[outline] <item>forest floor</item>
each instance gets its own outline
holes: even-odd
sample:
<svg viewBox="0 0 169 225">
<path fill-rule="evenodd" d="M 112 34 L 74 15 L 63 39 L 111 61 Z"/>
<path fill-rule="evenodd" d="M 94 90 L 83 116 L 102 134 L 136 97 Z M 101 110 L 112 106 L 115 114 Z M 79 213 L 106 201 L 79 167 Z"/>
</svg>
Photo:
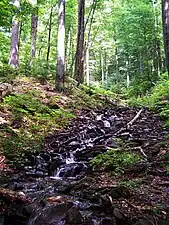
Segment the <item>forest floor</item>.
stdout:
<svg viewBox="0 0 169 225">
<path fill-rule="evenodd" d="M 168 165 L 169 157 L 169 142 L 167 138 L 168 132 L 159 117 L 147 109 L 133 108 L 121 103 L 116 95 L 108 93 L 103 93 L 87 88 L 77 89 L 69 95 L 57 94 L 49 83 L 42 84 L 33 79 L 24 79 L 14 81 L 14 89 L 12 94 L 4 99 L 0 106 L 0 148 L 1 154 L 0 158 L 1 188 L 0 187 L 1 213 L 0 224 L 9 225 L 24 224 L 33 225 L 52 224 L 73 225 L 77 224 L 120 225 L 131 224 L 136 225 L 156 225 L 169 224 L 169 169 Z"/>
</svg>

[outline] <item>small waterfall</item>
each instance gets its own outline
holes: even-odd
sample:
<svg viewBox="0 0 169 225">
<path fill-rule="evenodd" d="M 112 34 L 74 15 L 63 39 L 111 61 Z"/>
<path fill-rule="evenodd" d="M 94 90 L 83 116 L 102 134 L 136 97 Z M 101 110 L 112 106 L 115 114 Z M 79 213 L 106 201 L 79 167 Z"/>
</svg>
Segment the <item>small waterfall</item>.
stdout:
<svg viewBox="0 0 169 225">
<path fill-rule="evenodd" d="M 75 163 L 74 156 L 73 152 L 70 152 L 69 155 L 69 157 L 66 157 L 66 164 L 68 164 Z"/>
</svg>

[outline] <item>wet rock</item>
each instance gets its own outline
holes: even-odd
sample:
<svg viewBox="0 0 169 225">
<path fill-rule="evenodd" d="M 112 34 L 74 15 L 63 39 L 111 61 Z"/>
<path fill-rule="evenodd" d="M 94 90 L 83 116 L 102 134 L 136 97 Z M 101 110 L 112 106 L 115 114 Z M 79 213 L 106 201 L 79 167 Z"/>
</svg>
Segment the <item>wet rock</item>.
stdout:
<svg viewBox="0 0 169 225">
<path fill-rule="evenodd" d="M 100 198 L 100 194 L 92 190 L 84 190 L 82 195 L 84 199 L 90 200 L 90 202 L 97 203 L 98 203 Z"/>
<path fill-rule="evenodd" d="M 57 170 L 58 167 L 62 165 L 62 160 L 59 158 L 54 158 L 56 159 L 52 162 L 51 163 L 49 167 L 49 171 L 52 171 Z"/>
<path fill-rule="evenodd" d="M 41 171 L 36 171 L 36 175 L 35 173 L 36 177 L 43 177 L 44 175 L 45 174 Z"/>
<path fill-rule="evenodd" d="M 24 173 L 28 176 L 36 176 L 36 170 L 35 169 L 33 170 L 27 171 Z"/>
<path fill-rule="evenodd" d="M 71 190 L 71 186 L 68 182 L 66 185 L 62 185 L 57 187 L 56 190 L 57 191 L 61 193 L 67 193 Z"/>
<path fill-rule="evenodd" d="M 33 165 L 32 166 L 36 165 L 36 163 L 37 161 L 35 156 L 33 155 L 29 155 L 27 159 L 28 159 L 29 165 Z"/>
<path fill-rule="evenodd" d="M 153 216 L 149 215 L 145 216 L 145 217 L 138 220 L 134 225 L 149 225 L 156 224 L 156 221 L 155 221 Z"/>
<path fill-rule="evenodd" d="M 68 211 L 66 215 L 66 225 L 73 225 L 78 224 L 78 225 L 83 223 L 83 218 L 77 207 L 73 206 L 74 207 L 71 207 Z"/>
<path fill-rule="evenodd" d="M 43 208 L 41 208 L 32 213 L 32 214 L 28 222 L 28 225 L 45 225 L 58 224 L 65 220 L 67 212 L 71 208 L 73 204 L 71 202 L 67 202 L 67 203 L 60 204 L 47 206 Z"/>
<path fill-rule="evenodd" d="M 71 163 L 73 164 L 68 164 L 61 168 L 59 175 L 59 177 L 75 177 L 80 174 L 80 173 L 84 167 L 84 166 L 85 165 L 81 164 Z"/>
<path fill-rule="evenodd" d="M 27 171 L 35 169 L 35 167 L 31 166 L 26 166 L 23 168 Z"/>
<path fill-rule="evenodd" d="M 23 208 L 24 214 L 30 216 L 36 208 L 37 207 L 35 203 L 34 203 L 27 205 Z"/>
<path fill-rule="evenodd" d="M 122 197 L 127 197 L 131 196 L 131 194 L 128 189 L 129 188 L 127 188 L 124 186 L 117 186 L 119 187 L 115 187 L 111 188 L 111 189 L 108 194 L 110 195 L 112 199 L 118 199 Z"/>
<path fill-rule="evenodd" d="M 3 221 L 5 225 L 25 225 L 26 223 L 27 217 L 28 216 L 24 214 L 24 210 L 23 209 L 24 207 L 21 203 L 20 205 L 12 204 L 10 208 L 9 207 L 8 211 L 4 212 L 4 221 Z"/>
<path fill-rule="evenodd" d="M 128 219 L 124 213 L 119 209 L 118 208 L 114 208 L 113 210 L 113 214 L 115 218 L 116 222 L 116 225 L 129 225 Z"/>
<path fill-rule="evenodd" d="M 49 154 L 45 153 L 41 153 L 40 156 L 42 158 L 47 162 L 49 162 L 51 160 L 51 156 Z"/>
<path fill-rule="evenodd" d="M 16 191 L 25 189 L 24 188 L 24 184 L 22 183 L 15 183 L 14 191 L 15 190 Z"/>
<path fill-rule="evenodd" d="M 20 179 L 24 176 L 21 174 L 14 174 L 13 176 L 12 174 L 11 181 L 15 181 L 13 182 L 20 180 L 22 180 Z"/>
<path fill-rule="evenodd" d="M 101 220 L 99 224 L 100 225 L 116 225 L 115 222 L 116 221 L 112 218 L 105 218 Z"/>
</svg>

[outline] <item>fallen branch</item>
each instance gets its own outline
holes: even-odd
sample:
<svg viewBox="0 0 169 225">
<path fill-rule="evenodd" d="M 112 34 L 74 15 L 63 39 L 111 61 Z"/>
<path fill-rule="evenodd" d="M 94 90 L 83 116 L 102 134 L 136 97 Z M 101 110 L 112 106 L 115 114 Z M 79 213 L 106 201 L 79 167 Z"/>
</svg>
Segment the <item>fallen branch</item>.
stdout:
<svg viewBox="0 0 169 225">
<path fill-rule="evenodd" d="M 140 206 L 136 206 L 130 202 L 126 199 L 123 198 L 122 200 L 126 203 L 131 207 L 140 213 L 141 213 L 141 207 Z"/>
<path fill-rule="evenodd" d="M 144 152 L 141 146 L 137 146 L 139 147 L 134 147 L 130 149 L 133 150 L 139 150 L 142 155 L 146 158 L 147 158 L 147 156 Z"/>
<path fill-rule="evenodd" d="M 127 128 L 129 129 L 133 124 L 140 116 L 142 111 L 143 111 L 143 107 L 132 120 L 127 124 Z"/>
<path fill-rule="evenodd" d="M 2 200 L 10 202 L 14 202 L 17 201 L 15 202 L 25 203 L 29 203 L 31 202 L 28 198 L 24 193 L 20 192 L 13 191 L 5 188 L 0 188 L 0 200 Z"/>
</svg>

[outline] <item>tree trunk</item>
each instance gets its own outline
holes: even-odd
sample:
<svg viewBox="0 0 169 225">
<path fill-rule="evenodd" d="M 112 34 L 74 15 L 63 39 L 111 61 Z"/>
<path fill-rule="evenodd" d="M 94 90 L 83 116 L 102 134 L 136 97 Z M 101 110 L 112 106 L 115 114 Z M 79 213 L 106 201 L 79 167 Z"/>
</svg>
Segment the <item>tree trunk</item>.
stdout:
<svg viewBox="0 0 169 225">
<path fill-rule="evenodd" d="M 115 51 L 116 63 L 116 82 L 117 86 L 119 82 L 119 67 L 118 54 L 118 49 L 116 45 Z"/>
<path fill-rule="evenodd" d="M 64 86 L 64 76 L 65 58 L 65 0 L 59 0 L 59 6 L 58 23 L 58 38 L 57 51 L 58 49 L 57 56 L 57 66 L 56 83 L 56 90 L 61 91 L 63 90 Z"/>
<path fill-rule="evenodd" d="M 71 27 L 69 24 L 68 31 L 66 39 L 65 54 L 65 72 L 67 72 L 68 68 L 69 54 L 70 50 L 70 46 L 71 42 L 70 44 L 71 34 Z"/>
<path fill-rule="evenodd" d="M 129 88 L 130 82 L 129 68 L 129 56 L 126 61 L 126 67 L 127 73 L 126 80 L 127 86 L 126 84 L 127 88 Z"/>
<path fill-rule="evenodd" d="M 105 83 L 104 74 L 104 62 L 102 52 L 101 54 L 101 65 L 102 79 L 102 87 L 104 87 L 104 81 Z"/>
<path fill-rule="evenodd" d="M 17 16 L 17 13 L 14 17 L 13 15 L 12 24 L 12 30 L 11 41 L 11 45 L 10 54 L 9 63 L 12 67 L 17 68 L 19 67 L 19 20 Z M 17 12 L 19 10 L 20 6 L 20 0 L 13 0 L 13 5 L 17 8 Z"/>
<path fill-rule="evenodd" d="M 169 0 L 162 0 L 162 14 L 163 30 L 164 45 L 165 55 L 166 61 L 166 65 L 168 73 L 169 76 Z"/>
<path fill-rule="evenodd" d="M 104 61 L 105 65 L 105 86 L 107 89 L 108 83 L 108 66 L 107 57 L 107 53 L 105 50 L 105 57 Z"/>
<path fill-rule="evenodd" d="M 49 22 L 49 29 L 48 33 L 49 31 L 48 36 L 48 41 L 47 54 L 47 58 L 46 58 L 48 63 L 49 60 L 50 50 L 51 33 L 52 29 L 52 19 L 53 9 L 53 5 L 51 8 Z"/>
<path fill-rule="evenodd" d="M 85 5 L 85 0 L 79 0 L 78 9 L 78 24 L 77 41 L 76 53 L 75 68 L 75 78 L 77 81 L 79 86 L 84 80 L 84 23 Z"/>
<path fill-rule="evenodd" d="M 18 43 L 18 50 L 20 48 L 21 38 L 22 30 L 23 26 L 23 22 L 21 20 L 19 30 L 19 35 L 18 40 L 19 38 Z"/>
<path fill-rule="evenodd" d="M 90 81 L 90 73 L 89 60 L 90 56 L 89 52 L 89 48 L 87 48 L 86 55 L 86 83 L 89 87 Z"/>
<path fill-rule="evenodd" d="M 36 49 L 36 42 L 37 30 L 38 20 L 37 9 L 36 9 L 34 14 L 32 15 L 31 20 L 31 58 L 34 58 L 35 57 Z"/>
</svg>

